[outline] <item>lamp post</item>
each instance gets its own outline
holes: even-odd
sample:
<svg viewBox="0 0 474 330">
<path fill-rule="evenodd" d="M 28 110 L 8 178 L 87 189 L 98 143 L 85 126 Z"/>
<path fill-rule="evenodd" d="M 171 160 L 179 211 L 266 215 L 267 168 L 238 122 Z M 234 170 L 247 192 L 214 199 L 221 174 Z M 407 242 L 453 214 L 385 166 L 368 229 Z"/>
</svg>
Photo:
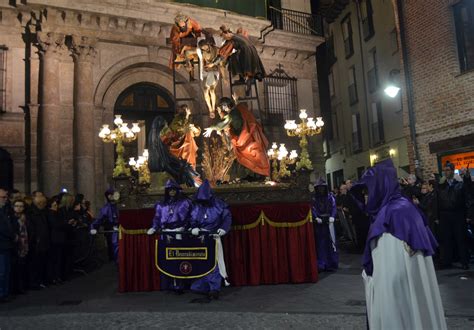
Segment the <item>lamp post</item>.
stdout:
<svg viewBox="0 0 474 330">
<path fill-rule="evenodd" d="M 297 124 L 296 125 L 295 120 L 286 120 L 284 127 L 290 137 L 296 136 L 300 137 L 300 142 L 299 144 L 301 148 L 300 160 L 296 164 L 296 169 L 299 170 L 305 168 L 309 170 L 313 169 L 311 161 L 309 158 L 309 156 L 307 148 L 308 142 L 306 137 L 315 135 L 321 133 L 324 123 L 321 116 L 316 118 L 316 123 L 313 118 L 308 116 L 305 109 L 301 109 L 299 116 L 301 123 Z"/>
<path fill-rule="evenodd" d="M 117 156 L 116 165 L 113 171 L 113 177 L 116 178 L 120 176 L 130 176 L 130 169 L 126 167 L 126 165 L 123 157 L 124 149 L 123 142 L 130 142 L 136 139 L 140 130 L 138 123 L 133 123 L 131 128 L 129 128 L 127 123 L 123 122 L 121 115 L 116 115 L 114 121 L 115 126 L 118 126 L 115 129 L 111 130 L 107 124 L 103 124 L 101 129 L 99 133 L 99 137 L 106 143 L 112 143 L 116 144 L 116 148 Z"/>
<path fill-rule="evenodd" d="M 132 168 L 133 169 L 138 172 L 138 181 L 139 185 L 146 186 L 150 184 L 151 182 L 151 177 L 148 165 L 148 155 L 149 157 L 148 149 L 144 149 L 142 156 L 139 156 L 137 160 L 133 157 L 132 156 L 129 160 L 129 164 Z"/>
</svg>

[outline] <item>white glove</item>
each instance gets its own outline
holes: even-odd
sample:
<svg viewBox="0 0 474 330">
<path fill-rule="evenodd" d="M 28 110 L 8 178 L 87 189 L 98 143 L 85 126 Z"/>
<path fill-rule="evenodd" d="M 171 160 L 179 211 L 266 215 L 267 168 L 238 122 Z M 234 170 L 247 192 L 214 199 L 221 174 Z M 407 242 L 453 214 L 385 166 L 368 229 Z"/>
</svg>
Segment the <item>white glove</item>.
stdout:
<svg viewBox="0 0 474 330">
<path fill-rule="evenodd" d="M 113 226 L 113 230 L 116 231 L 120 230 L 119 229 L 118 226 Z"/>
<path fill-rule="evenodd" d="M 329 223 L 334 223 L 335 221 L 334 217 L 329 217 Z"/>
<path fill-rule="evenodd" d="M 97 230 L 95 229 L 91 229 L 90 232 L 91 235 L 96 235 L 97 234 Z"/>
<path fill-rule="evenodd" d="M 322 219 L 318 217 L 316 217 L 317 222 L 320 224 L 322 224 Z"/>
<path fill-rule="evenodd" d="M 226 233 L 226 231 L 222 229 L 218 229 L 217 231 L 217 235 L 220 236 L 220 237 L 225 235 Z"/>
<path fill-rule="evenodd" d="M 197 236 L 199 235 L 200 228 L 193 228 L 191 231 L 192 235 Z"/>
<path fill-rule="evenodd" d="M 147 235 L 152 235 L 157 231 L 153 228 L 149 228 L 151 229 L 149 229 L 148 228 Z"/>
</svg>

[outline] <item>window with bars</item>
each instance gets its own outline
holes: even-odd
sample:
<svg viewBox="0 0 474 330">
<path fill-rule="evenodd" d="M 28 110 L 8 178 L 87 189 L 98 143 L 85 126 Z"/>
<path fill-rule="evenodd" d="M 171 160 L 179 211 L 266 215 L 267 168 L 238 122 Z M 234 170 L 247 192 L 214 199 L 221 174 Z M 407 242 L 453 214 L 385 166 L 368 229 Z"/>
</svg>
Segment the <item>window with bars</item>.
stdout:
<svg viewBox="0 0 474 330">
<path fill-rule="evenodd" d="M 337 60 L 336 54 L 335 53 L 334 36 L 332 31 L 331 31 L 328 38 L 327 39 L 327 43 L 328 61 L 328 65 L 331 67 Z"/>
<path fill-rule="evenodd" d="M 390 42 L 391 46 L 392 54 L 395 54 L 397 51 L 398 53 L 398 34 L 396 28 L 394 28 L 390 33 Z"/>
<path fill-rule="evenodd" d="M 474 1 L 470 0 L 463 0 L 453 6 L 454 13 L 454 17 L 457 41 L 459 62 L 460 62 L 460 68 L 461 72 L 474 69 Z"/>
<path fill-rule="evenodd" d="M 384 133 L 383 118 L 381 102 L 377 102 L 373 102 L 371 105 L 372 111 L 372 138 L 374 145 L 380 144 L 383 143 L 384 139 Z"/>
<path fill-rule="evenodd" d="M 346 58 L 348 58 L 352 56 L 354 52 L 353 43 L 352 33 L 352 29 L 350 15 L 349 13 L 343 20 L 341 24 L 342 32 L 344 43 L 344 47 Z"/>
<path fill-rule="evenodd" d="M 8 49 L 5 45 L 0 45 L 0 112 L 5 112 L 6 110 L 6 64 L 7 66 L 6 59 L 6 54 Z"/>
<path fill-rule="evenodd" d="M 368 69 L 369 69 L 367 74 L 368 78 L 368 88 L 370 93 L 372 93 L 376 91 L 379 85 L 377 68 L 376 49 L 374 49 L 369 52 L 368 63 Z"/>
<path fill-rule="evenodd" d="M 372 7 L 371 0 L 362 0 L 360 3 L 360 8 L 362 21 L 364 40 L 366 41 L 370 39 L 375 33 L 373 19 L 373 12 Z"/>
<path fill-rule="evenodd" d="M 362 139 L 361 135 L 360 118 L 360 114 L 358 113 L 352 115 L 352 150 L 354 153 L 359 152 L 362 150 Z"/>
<path fill-rule="evenodd" d="M 358 95 L 357 90 L 356 75 L 355 68 L 354 66 L 349 69 L 348 75 L 349 73 L 349 84 L 348 88 L 350 105 L 353 105 L 358 102 Z"/>
<path fill-rule="evenodd" d="M 298 106 L 297 83 L 297 79 L 288 75 L 282 68 L 280 64 L 278 67 L 263 79 L 265 102 L 265 122 L 269 125 L 282 125 L 286 120 L 298 118 Z"/>
</svg>

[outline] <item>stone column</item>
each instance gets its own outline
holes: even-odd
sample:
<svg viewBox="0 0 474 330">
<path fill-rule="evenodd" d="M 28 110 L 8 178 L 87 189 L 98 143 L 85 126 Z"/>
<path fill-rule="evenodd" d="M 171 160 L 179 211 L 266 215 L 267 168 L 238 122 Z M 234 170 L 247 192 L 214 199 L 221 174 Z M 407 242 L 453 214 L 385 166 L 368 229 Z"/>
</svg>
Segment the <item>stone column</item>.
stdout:
<svg viewBox="0 0 474 330">
<path fill-rule="evenodd" d="M 64 35 L 59 33 L 49 32 L 37 32 L 38 46 L 40 53 L 41 78 L 40 87 L 40 108 L 38 121 L 39 153 L 40 158 L 39 175 L 39 189 L 43 191 L 49 197 L 58 193 L 61 185 L 60 178 L 60 125 L 61 121 L 60 114 L 60 82 L 59 61 L 60 55 L 64 48 Z"/>
<path fill-rule="evenodd" d="M 95 121 L 93 99 L 93 62 L 96 55 L 95 45 L 97 41 L 93 38 L 77 36 L 73 36 L 72 41 L 72 49 L 74 57 L 74 125 L 74 180 L 77 193 L 82 193 L 95 205 L 95 147 L 94 143 L 97 136 L 94 125 Z"/>
</svg>

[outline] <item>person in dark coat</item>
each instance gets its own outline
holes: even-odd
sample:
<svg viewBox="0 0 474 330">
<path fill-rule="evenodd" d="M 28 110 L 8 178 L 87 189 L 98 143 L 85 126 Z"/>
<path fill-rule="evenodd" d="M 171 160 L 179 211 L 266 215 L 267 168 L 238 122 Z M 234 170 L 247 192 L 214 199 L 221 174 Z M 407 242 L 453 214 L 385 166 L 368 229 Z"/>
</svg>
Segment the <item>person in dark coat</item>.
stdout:
<svg viewBox="0 0 474 330">
<path fill-rule="evenodd" d="M 78 222 L 76 213 L 74 210 L 74 205 L 75 197 L 68 193 L 62 195 L 59 207 L 59 214 L 60 220 L 62 224 L 66 224 L 65 231 L 65 239 L 64 248 L 62 254 L 62 259 L 61 266 L 62 264 L 61 279 L 64 280 L 68 280 L 71 276 L 73 271 L 74 257 L 75 235 L 75 228 Z"/>
<path fill-rule="evenodd" d="M 430 180 L 422 185 L 421 191 L 421 195 L 419 203 L 419 206 L 426 216 L 428 220 L 430 228 L 433 233 L 438 240 L 439 238 L 439 231 L 438 226 L 439 226 L 437 205 L 437 197 L 435 189 L 435 184 L 434 180 Z"/>
<path fill-rule="evenodd" d="M 59 212 L 59 205 L 60 201 L 58 196 L 53 196 L 48 202 L 48 215 L 47 215 L 51 238 L 51 246 L 49 262 L 49 278 L 52 284 L 58 284 L 62 283 L 63 255 L 65 248 L 67 233 L 70 226 L 61 216 Z"/>
<path fill-rule="evenodd" d="M 25 212 L 26 204 L 23 200 L 16 200 L 12 202 L 14 212 L 11 218 L 12 227 L 14 228 L 14 232 L 17 238 L 15 246 L 12 254 L 11 289 L 14 294 L 21 294 L 26 293 L 28 276 L 28 264 L 29 242 L 29 237 L 28 233 L 31 232 L 31 223 Z"/>
<path fill-rule="evenodd" d="M 17 239 L 14 233 L 14 230 L 8 217 L 5 207 L 8 197 L 7 190 L 0 188 L 0 302 L 6 302 L 10 300 L 9 294 L 11 265 L 11 255 L 14 248 L 14 243 Z"/>
<path fill-rule="evenodd" d="M 454 175 L 454 164 L 447 162 L 444 168 L 444 177 L 441 178 L 437 188 L 437 200 L 440 234 L 441 268 L 447 268 L 451 266 L 453 259 L 455 250 L 456 250 L 463 269 L 468 269 L 469 265 L 467 245 L 467 221 L 466 223 L 468 205 L 467 196 L 467 192 L 471 185 L 470 175 L 464 175 L 464 180 L 460 177 Z"/>
<path fill-rule="evenodd" d="M 48 282 L 47 274 L 48 266 L 48 255 L 50 248 L 50 232 L 47 215 L 47 198 L 43 195 L 36 195 L 33 200 L 33 204 L 31 208 L 29 216 L 31 220 L 31 229 L 29 237 L 29 258 L 29 280 L 31 289 L 37 289 L 44 288 Z"/>
<path fill-rule="evenodd" d="M 356 190 L 351 190 L 352 186 L 352 182 L 349 180 L 346 181 L 347 192 L 346 197 L 343 201 L 343 208 L 344 212 L 348 213 L 354 227 L 357 240 L 357 246 L 359 251 L 363 251 L 365 247 L 365 244 L 370 226 L 370 222 L 367 214 L 359 207 L 359 203 L 363 202 L 358 199 L 358 197 L 364 198 L 361 196 L 356 196 Z"/>
</svg>

